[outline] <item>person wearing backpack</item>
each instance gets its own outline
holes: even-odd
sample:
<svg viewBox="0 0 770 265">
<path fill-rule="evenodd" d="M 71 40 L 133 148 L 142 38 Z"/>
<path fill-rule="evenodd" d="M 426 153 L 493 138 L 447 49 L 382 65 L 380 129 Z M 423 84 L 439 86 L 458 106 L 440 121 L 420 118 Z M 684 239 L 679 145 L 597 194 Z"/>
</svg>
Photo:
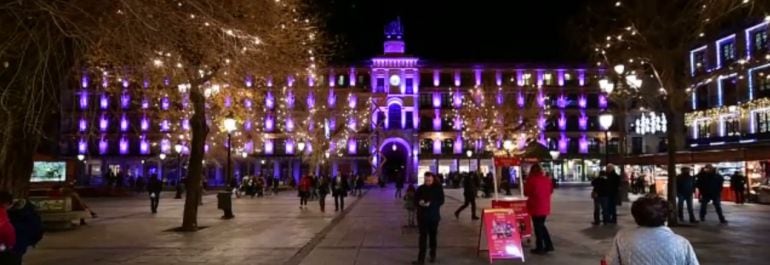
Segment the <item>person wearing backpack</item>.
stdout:
<svg viewBox="0 0 770 265">
<path fill-rule="evenodd" d="M 15 229 L 16 235 L 16 242 L 12 250 L 16 258 L 16 264 L 22 264 L 22 258 L 30 246 L 34 247 L 43 237 L 44 231 L 42 221 L 40 216 L 37 212 L 35 205 L 26 200 L 22 199 L 16 201 L 10 209 L 8 209 L 8 216 Z"/>
</svg>

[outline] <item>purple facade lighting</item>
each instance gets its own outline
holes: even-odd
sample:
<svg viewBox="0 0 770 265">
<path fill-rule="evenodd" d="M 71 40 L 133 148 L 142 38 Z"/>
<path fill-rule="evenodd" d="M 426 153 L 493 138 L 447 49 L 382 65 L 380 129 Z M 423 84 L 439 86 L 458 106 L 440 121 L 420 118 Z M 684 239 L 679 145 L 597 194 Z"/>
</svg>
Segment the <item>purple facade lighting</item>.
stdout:
<svg viewBox="0 0 770 265">
<path fill-rule="evenodd" d="M 525 104 L 524 95 L 523 97 L 523 92 L 520 90 L 517 94 L 517 103 L 519 107 L 519 108 L 523 108 Z"/>
<path fill-rule="evenodd" d="M 536 83 L 538 87 L 541 87 L 543 85 L 544 81 L 544 72 L 541 70 L 537 70 L 536 73 L 537 83 Z"/>
<path fill-rule="evenodd" d="M 274 119 L 272 115 L 268 114 L 265 120 L 265 130 L 269 132 L 273 131 L 274 129 Z"/>
<path fill-rule="evenodd" d="M 253 85 L 253 77 L 249 75 L 247 75 L 244 79 L 244 84 L 247 88 L 251 88 Z"/>
<path fill-rule="evenodd" d="M 564 86 L 565 82 L 565 71 L 561 69 L 557 70 L 557 81 L 559 86 Z"/>
<path fill-rule="evenodd" d="M 351 117 L 348 119 L 347 126 L 348 128 L 352 130 L 355 130 L 357 126 L 357 122 L 355 118 L 356 117 Z"/>
<path fill-rule="evenodd" d="M 296 98 L 293 91 L 289 91 L 287 95 L 287 102 L 288 108 L 293 109 L 295 105 Z"/>
<path fill-rule="evenodd" d="M 252 108 L 252 101 L 249 99 L 244 99 L 244 106 L 246 109 L 251 110 Z"/>
<path fill-rule="evenodd" d="M 578 71 L 578 78 L 579 86 L 585 86 L 585 70 L 581 70 L 583 69 L 579 70 Z"/>
<path fill-rule="evenodd" d="M 587 99 L 585 95 L 580 95 L 579 99 L 578 100 L 578 105 L 579 107 L 584 109 L 587 108 Z"/>
<path fill-rule="evenodd" d="M 433 154 L 441 154 L 441 140 L 439 139 L 433 139 Z"/>
<path fill-rule="evenodd" d="M 310 87 L 314 87 L 315 85 L 315 80 L 316 82 L 315 78 L 311 77 L 308 77 L 307 82 L 308 82 L 308 86 Z"/>
<path fill-rule="evenodd" d="M 100 131 L 105 132 L 108 128 L 109 124 L 109 120 L 107 118 L 106 114 L 102 114 L 100 118 L 100 119 L 99 123 Z"/>
<path fill-rule="evenodd" d="M 85 118 L 80 118 L 79 123 L 79 130 L 80 132 L 84 132 L 86 131 L 88 126 L 87 125 L 87 120 L 86 122 Z"/>
<path fill-rule="evenodd" d="M 332 72 L 331 72 L 328 77 L 329 87 L 335 87 L 336 83 L 335 80 L 336 82 L 335 74 Z"/>
<path fill-rule="evenodd" d="M 458 131 L 462 130 L 462 121 L 459 115 L 456 115 L 453 120 L 453 125 L 454 129 Z"/>
<path fill-rule="evenodd" d="M 457 91 L 453 92 L 453 105 L 456 109 L 457 108 L 461 107 L 462 103 L 462 97 L 463 97 L 460 91 Z"/>
<path fill-rule="evenodd" d="M 545 129 L 546 125 L 546 118 L 545 118 L 543 113 L 540 113 L 537 123 L 539 128 L 542 130 Z"/>
<path fill-rule="evenodd" d="M 160 126 L 160 131 L 163 132 L 168 132 L 170 129 L 170 122 L 166 119 L 165 119 L 161 121 Z"/>
<path fill-rule="evenodd" d="M 357 102 L 357 97 L 353 94 L 348 94 L 348 104 L 349 108 L 353 109 L 356 108 Z"/>
<path fill-rule="evenodd" d="M 166 76 L 165 78 L 164 76 L 163 83 L 165 86 L 169 86 L 171 82 L 170 77 Z"/>
<path fill-rule="evenodd" d="M 168 110 L 170 106 L 170 102 L 168 97 L 166 96 L 165 96 L 161 98 L 161 109 L 164 110 Z"/>
<path fill-rule="evenodd" d="M 566 108 L 567 104 L 567 97 L 562 94 L 558 97 L 557 102 L 557 106 L 562 109 Z"/>
<path fill-rule="evenodd" d="M 123 90 L 122 94 L 121 95 L 121 107 L 124 109 L 128 109 L 130 105 L 130 95 L 127 90 Z"/>
<path fill-rule="evenodd" d="M 224 100 L 224 106 L 227 108 L 231 107 L 232 103 L 232 98 L 230 96 L 226 96 Z"/>
<path fill-rule="evenodd" d="M 315 97 L 313 92 L 312 91 L 308 93 L 307 100 L 306 98 L 308 108 L 314 108 L 315 106 Z"/>
<path fill-rule="evenodd" d="M 480 69 L 476 69 L 475 68 L 474 73 L 475 86 L 480 86 L 482 82 L 482 70 Z"/>
<path fill-rule="evenodd" d="M 122 132 L 126 132 L 128 129 L 128 124 L 129 124 L 127 119 L 126 114 L 122 114 L 120 121 L 120 131 Z"/>
<path fill-rule="evenodd" d="M 275 104 L 275 100 L 273 95 L 271 91 L 268 91 L 265 98 L 265 103 L 268 109 L 273 109 Z"/>
<path fill-rule="evenodd" d="M 182 118 L 181 122 L 181 126 L 184 131 L 189 131 L 190 127 L 189 119 L 185 118 Z"/>
<path fill-rule="evenodd" d="M 567 138 L 565 133 L 563 132 L 562 132 L 558 141 L 558 146 L 559 152 L 563 154 L 567 153 L 568 149 L 569 138 Z"/>
<path fill-rule="evenodd" d="M 103 155 L 107 153 L 108 149 L 108 143 L 105 136 L 103 134 L 98 145 L 99 150 L 99 154 Z"/>
<path fill-rule="evenodd" d="M 356 77 L 356 73 L 354 68 L 351 68 L 349 72 L 349 82 L 351 87 L 352 87 L 356 86 L 357 82 Z"/>
<path fill-rule="evenodd" d="M 432 93 L 432 104 L 434 108 L 440 108 L 441 106 L 441 97 L 439 93 Z"/>
<path fill-rule="evenodd" d="M 293 140 L 287 140 L 285 143 L 285 150 L 287 154 L 294 154 L 294 147 L 295 145 Z"/>
<path fill-rule="evenodd" d="M 119 142 L 119 152 L 121 155 L 125 155 L 129 153 L 129 142 L 127 137 L 126 136 L 122 136 Z"/>
<path fill-rule="evenodd" d="M 161 153 L 167 154 L 170 153 L 171 149 L 171 144 L 169 139 L 167 138 L 163 138 L 165 139 L 162 139 L 160 144 L 161 146 Z"/>
<path fill-rule="evenodd" d="M 88 106 L 88 95 L 89 97 L 88 91 L 84 89 L 85 90 L 81 90 L 79 99 L 79 103 L 81 110 L 85 110 Z"/>
<path fill-rule="evenodd" d="M 335 130 L 336 128 L 336 117 L 330 117 L 332 118 L 328 119 L 328 128 L 331 130 Z"/>
<path fill-rule="evenodd" d="M 292 132 L 294 129 L 294 122 L 292 118 L 287 118 L 286 120 L 286 124 L 285 124 L 287 132 Z"/>
<path fill-rule="evenodd" d="M 146 97 L 142 99 L 141 106 L 142 109 L 148 109 L 149 107 L 149 101 Z"/>
<path fill-rule="evenodd" d="M 292 87 L 294 85 L 295 81 L 295 80 L 294 76 L 288 76 L 287 79 L 287 86 Z"/>
<path fill-rule="evenodd" d="M 208 144 L 204 144 L 204 153 L 208 153 L 210 148 L 209 149 L 209 145 Z"/>
<path fill-rule="evenodd" d="M 537 103 L 539 107 L 545 107 L 545 97 L 542 91 L 542 90 L 538 92 L 537 99 Z"/>
<path fill-rule="evenodd" d="M 437 87 L 440 85 L 440 74 L 439 70 L 434 70 L 433 73 L 433 84 L 436 88 Z"/>
<path fill-rule="evenodd" d="M 581 138 L 579 140 L 579 153 L 584 153 L 582 154 L 588 153 L 588 141 L 585 133 L 583 133 L 582 135 L 581 133 Z"/>
<path fill-rule="evenodd" d="M 109 99 L 105 92 L 100 95 L 100 107 L 102 110 L 106 110 L 109 106 Z"/>
<path fill-rule="evenodd" d="M 606 95 L 603 94 L 599 95 L 599 107 L 603 109 L 608 107 L 607 106 L 608 104 Z"/>
<path fill-rule="evenodd" d="M 271 76 L 269 76 L 266 81 L 266 86 L 269 87 L 273 87 L 273 77 Z"/>
<path fill-rule="evenodd" d="M 274 149 L 273 140 L 271 139 L 266 139 L 264 142 L 264 149 L 266 154 L 272 154 L 274 153 Z"/>
<path fill-rule="evenodd" d="M 348 154 L 356 154 L 357 152 L 357 143 L 356 139 L 349 139 L 348 142 Z"/>
<path fill-rule="evenodd" d="M 328 106 L 329 107 L 331 108 L 335 106 L 336 102 L 336 96 L 333 90 L 331 89 L 330 88 L 327 100 Z"/>
<path fill-rule="evenodd" d="M 457 136 L 455 139 L 453 147 L 453 153 L 456 154 L 461 154 L 463 149 L 463 142 L 461 136 Z"/>
<path fill-rule="evenodd" d="M 81 77 L 81 87 L 85 89 L 86 87 L 87 89 L 90 82 L 90 79 L 87 74 L 83 74 Z"/>
<path fill-rule="evenodd" d="M 503 94 L 501 88 L 496 94 L 496 101 L 497 105 L 502 105 L 504 100 Z"/>
<path fill-rule="evenodd" d="M 121 83 L 122 83 L 123 88 L 128 88 L 129 86 L 129 80 L 124 78 Z"/>
<path fill-rule="evenodd" d="M 441 119 L 440 110 L 434 110 L 434 117 L 432 121 L 433 129 L 435 131 L 440 131 L 441 129 Z"/>
<path fill-rule="evenodd" d="M 140 123 L 140 127 L 141 131 L 145 132 L 148 131 L 149 127 L 149 120 L 146 115 L 144 115 L 141 120 Z"/>
<path fill-rule="evenodd" d="M 560 118 L 559 116 L 557 123 L 558 121 L 558 126 L 561 131 L 565 131 L 566 130 L 566 126 L 567 120 L 563 111 L 560 112 Z"/>
<path fill-rule="evenodd" d="M 459 71 L 455 71 L 454 74 L 454 83 L 455 87 L 459 87 L 461 84 L 461 78 L 460 73 Z"/>
<path fill-rule="evenodd" d="M 521 70 L 516 70 L 516 81 L 518 86 L 524 86 L 525 83 L 523 77 L 523 71 Z"/>
<path fill-rule="evenodd" d="M 254 149 L 254 142 L 250 140 L 244 143 L 244 147 L 243 148 L 246 153 L 249 154 L 253 153 Z"/>
<path fill-rule="evenodd" d="M 101 85 L 102 85 L 103 88 L 107 88 L 109 84 L 108 78 L 107 76 L 107 72 L 103 72 Z"/>
<path fill-rule="evenodd" d="M 80 139 L 78 143 L 78 153 L 81 154 L 86 154 L 88 150 L 88 144 L 85 138 L 80 138 Z"/>
<path fill-rule="evenodd" d="M 243 127 L 245 131 L 250 131 L 252 128 L 252 121 L 248 119 L 244 121 L 244 123 Z"/>
<path fill-rule="evenodd" d="M 587 130 L 588 121 L 588 117 L 585 113 L 585 111 L 581 110 L 581 115 L 580 115 L 578 124 L 580 130 Z"/>
<path fill-rule="evenodd" d="M 146 80 L 143 80 L 142 84 L 144 89 L 149 88 L 150 83 L 149 80 L 145 79 Z"/>
<path fill-rule="evenodd" d="M 145 155 L 149 154 L 150 152 L 149 143 L 145 134 L 140 137 L 140 141 L 139 146 L 140 146 L 139 150 L 140 154 Z"/>
<path fill-rule="evenodd" d="M 502 86 L 502 72 L 498 70 L 495 73 L 495 84 L 498 86 Z"/>
</svg>

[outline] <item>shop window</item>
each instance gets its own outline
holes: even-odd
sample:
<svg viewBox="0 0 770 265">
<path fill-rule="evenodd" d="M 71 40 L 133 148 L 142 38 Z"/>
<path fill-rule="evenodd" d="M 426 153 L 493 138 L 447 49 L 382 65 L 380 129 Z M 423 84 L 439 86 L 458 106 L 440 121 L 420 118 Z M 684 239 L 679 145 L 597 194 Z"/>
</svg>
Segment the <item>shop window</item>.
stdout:
<svg viewBox="0 0 770 265">
<path fill-rule="evenodd" d="M 454 139 L 446 139 L 442 141 L 441 149 L 441 153 L 444 154 L 453 154 Z"/>
<path fill-rule="evenodd" d="M 755 115 L 755 129 L 757 133 L 765 133 L 770 132 L 770 111 L 760 111 L 762 112 L 757 112 L 753 115 Z"/>
<path fill-rule="evenodd" d="M 697 138 L 709 138 L 711 133 L 711 122 L 709 121 L 698 121 L 700 122 L 696 122 L 697 134 Z"/>
</svg>

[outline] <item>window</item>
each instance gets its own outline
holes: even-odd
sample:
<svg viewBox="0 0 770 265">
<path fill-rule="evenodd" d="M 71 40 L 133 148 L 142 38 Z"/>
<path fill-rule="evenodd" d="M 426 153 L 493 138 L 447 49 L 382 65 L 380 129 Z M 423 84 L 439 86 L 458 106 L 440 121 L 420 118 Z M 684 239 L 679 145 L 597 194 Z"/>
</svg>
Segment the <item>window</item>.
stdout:
<svg viewBox="0 0 770 265">
<path fill-rule="evenodd" d="M 721 82 L 722 95 L 721 106 L 725 106 L 736 105 L 738 100 L 737 81 L 737 77 L 732 77 L 730 78 L 722 79 Z"/>
<path fill-rule="evenodd" d="M 452 101 L 453 103 L 452 96 L 453 93 L 449 92 L 443 92 L 445 93 L 441 93 L 441 104 L 442 108 L 448 108 L 452 106 Z"/>
<path fill-rule="evenodd" d="M 377 78 L 376 80 L 376 84 L 375 93 L 384 93 L 385 91 L 385 79 L 383 78 Z"/>
<path fill-rule="evenodd" d="M 760 111 L 762 112 L 757 112 L 753 115 L 755 115 L 755 129 L 757 133 L 765 133 L 770 132 L 770 111 Z"/>
<path fill-rule="evenodd" d="M 722 65 L 726 65 L 736 59 L 736 56 L 735 41 L 728 41 L 730 42 L 723 43 L 721 47 L 720 46 L 721 52 L 721 57 Z"/>
<path fill-rule="evenodd" d="M 414 119 L 413 118 L 413 112 L 411 111 L 406 111 L 405 114 L 405 125 L 404 129 L 411 129 L 414 127 L 413 124 Z"/>
<path fill-rule="evenodd" d="M 600 139 L 594 138 L 589 138 L 588 141 L 588 152 L 591 153 L 599 153 L 600 151 Z"/>
<path fill-rule="evenodd" d="M 426 139 L 422 139 L 420 142 L 420 151 L 419 151 L 421 155 L 424 154 L 432 154 L 433 150 L 433 140 L 428 138 Z"/>
<path fill-rule="evenodd" d="M 587 107 L 588 109 L 592 109 L 599 108 L 599 94 L 593 93 L 589 94 L 587 94 Z"/>
<path fill-rule="evenodd" d="M 420 94 L 419 95 L 419 107 L 422 108 L 432 108 L 432 94 L 430 93 L 422 93 Z"/>
<path fill-rule="evenodd" d="M 396 104 L 391 104 L 388 109 L 388 128 L 392 130 L 393 129 L 401 129 L 402 127 L 401 120 L 402 122 L 402 114 L 401 116 L 402 109 L 400 105 Z"/>
<path fill-rule="evenodd" d="M 740 122 L 737 116 L 731 116 L 729 117 L 724 117 L 723 120 L 724 132 L 724 136 L 740 136 L 741 132 L 740 127 Z"/>
<path fill-rule="evenodd" d="M 633 137 L 632 140 L 632 154 L 642 154 L 643 152 L 643 138 L 641 137 Z"/>
<path fill-rule="evenodd" d="M 762 53 L 767 51 L 768 47 L 768 39 L 767 28 L 762 28 L 752 33 L 753 42 L 752 45 L 753 45 L 752 50 L 753 53 Z"/>
<path fill-rule="evenodd" d="M 452 139 L 444 139 L 442 142 L 441 149 L 441 153 L 444 154 L 452 154 L 453 152 L 454 140 Z"/>
<path fill-rule="evenodd" d="M 706 61 L 706 49 L 693 53 L 693 66 L 694 73 L 701 73 L 705 71 L 707 62 Z"/>
<path fill-rule="evenodd" d="M 413 78 L 406 78 L 405 82 L 406 90 L 405 88 L 406 94 L 413 94 L 414 89 L 413 85 L 414 86 Z"/>
<path fill-rule="evenodd" d="M 709 93 L 708 86 L 704 85 L 702 85 L 696 88 L 696 108 L 694 109 L 704 109 L 709 107 Z"/>
<path fill-rule="evenodd" d="M 766 69 L 763 71 L 756 71 L 752 72 L 753 89 L 755 94 L 754 98 L 770 97 L 770 72 Z"/>
<path fill-rule="evenodd" d="M 711 129 L 711 122 L 707 120 L 703 121 L 700 121 L 696 122 L 697 134 L 697 138 L 708 138 L 710 137 Z"/>
<path fill-rule="evenodd" d="M 555 83 L 555 79 L 553 74 L 551 73 L 545 73 L 544 75 L 543 73 L 544 84 L 547 86 L 553 86 Z"/>
</svg>

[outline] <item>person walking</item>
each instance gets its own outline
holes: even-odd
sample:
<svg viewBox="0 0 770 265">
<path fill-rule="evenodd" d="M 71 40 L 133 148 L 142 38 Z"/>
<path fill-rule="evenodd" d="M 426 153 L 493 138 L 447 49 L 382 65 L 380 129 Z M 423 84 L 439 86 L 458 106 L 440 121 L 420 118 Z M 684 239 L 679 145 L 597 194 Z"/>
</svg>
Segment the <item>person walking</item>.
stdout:
<svg viewBox="0 0 770 265">
<path fill-rule="evenodd" d="M 602 263 L 609 265 L 646 264 L 689 265 L 700 265 L 695 252 L 689 241 L 683 237 L 674 233 L 670 228 L 666 227 L 667 216 L 671 213 L 668 202 L 653 194 L 638 199 L 631 205 L 631 212 L 638 227 L 618 232 L 614 239 L 612 244 Z"/>
<path fill-rule="evenodd" d="M 364 183 L 364 179 L 363 175 L 360 175 L 356 178 L 355 183 L 355 192 L 359 198 L 360 197 L 363 195 L 362 189 L 363 190 Z"/>
<path fill-rule="evenodd" d="M 616 172 L 613 164 L 607 164 L 605 171 L 607 175 L 607 207 L 608 214 L 607 216 L 609 220 L 603 220 L 607 224 L 617 224 L 617 213 L 616 209 L 620 202 L 619 193 L 621 182 L 620 176 Z"/>
<path fill-rule="evenodd" d="M 150 178 L 150 180 L 147 187 L 147 191 L 148 191 L 151 204 L 151 213 L 155 214 L 156 212 L 157 214 L 157 209 L 159 204 L 160 194 L 162 190 L 162 182 L 159 180 L 157 175 L 153 174 Z"/>
<path fill-rule="evenodd" d="M 692 204 L 693 204 L 694 182 L 694 177 L 690 173 L 690 167 L 683 167 L 680 174 L 677 177 L 677 201 L 678 217 L 681 222 L 684 222 L 684 216 L 683 212 L 685 204 L 686 203 L 687 210 L 689 215 L 689 219 L 690 223 L 698 223 L 695 217 Z"/>
<path fill-rule="evenodd" d="M 735 171 L 733 175 L 731 176 L 730 180 L 730 184 L 735 196 L 735 204 L 744 204 L 745 202 L 746 179 L 739 171 Z"/>
<path fill-rule="evenodd" d="M 299 183 L 298 188 L 298 194 L 300 198 L 300 209 L 306 208 L 307 206 L 307 202 L 310 195 L 310 190 L 312 183 L 312 181 L 308 175 L 302 177 Z"/>
<path fill-rule="evenodd" d="M 534 254 L 544 254 L 554 250 L 550 235 L 545 225 L 546 217 L 550 215 L 551 205 L 551 196 L 553 192 L 553 188 L 552 181 L 546 177 L 539 164 L 534 164 L 530 169 L 528 177 L 524 188 L 524 192 L 527 197 L 527 208 L 528 212 L 532 217 L 534 231 L 536 238 L 536 247 L 530 251 Z"/>
<path fill-rule="evenodd" d="M 39 214 L 37 213 L 35 205 L 24 199 L 18 199 L 7 212 L 9 218 L 14 228 L 16 236 L 16 241 L 12 250 L 17 263 L 8 263 L 21 265 L 24 254 L 25 254 L 30 246 L 35 246 L 43 237 L 44 230 L 42 220 Z"/>
<path fill-rule="evenodd" d="M 724 178 L 716 172 L 715 168 L 710 164 L 705 166 L 697 176 L 696 185 L 700 193 L 700 221 L 703 222 L 707 213 L 707 206 L 709 202 L 712 202 L 721 223 L 724 224 L 728 224 L 723 214 L 721 206 L 721 194 L 724 182 Z"/>
<path fill-rule="evenodd" d="M 471 207 L 471 214 L 472 212 L 471 219 L 474 220 L 478 220 L 479 218 L 476 214 L 476 201 L 477 189 L 475 181 L 473 179 L 472 175 L 468 174 L 465 174 L 462 180 L 464 204 L 457 209 L 454 213 L 456 219 L 459 219 L 459 214 L 466 208 L 470 205 Z"/>
<path fill-rule="evenodd" d="M 432 173 L 426 172 L 424 176 L 424 183 L 415 192 L 414 204 L 417 209 L 417 217 L 419 232 L 419 249 L 417 261 L 412 262 L 413 265 L 420 265 L 424 264 L 426 252 L 429 243 L 430 250 L 429 255 L 429 262 L 435 262 L 436 258 L 437 238 L 438 227 L 440 220 L 440 208 L 444 202 L 444 194 L 443 189 L 437 181 Z"/>
<path fill-rule="evenodd" d="M 13 250 L 17 241 L 16 235 L 16 231 L 8 215 L 7 209 L 11 207 L 13 203 L 13 195 L 5 191 L 0 191 L 0 264 L 21 264 L 20 258 Z"/>
<path fill-rule="evenodd" d="M 415 217 L 415 213 L 416 209 L 414 202 L 415 193 L 416 191 L 414 185 L 410 184 L 408 185 L 404 198 L 404 206 L 407 211 L 407 223 L 406 227 L 410 227 L 411 228 L 416 227 Z"/>
<path fill-rule="evenodd" d="M 402 190 L 404 186 L 404 177 L 401 175 L 397 175 L 395 181 L 395 186 L 396 190 L 395 194 L 395 198 L 401 198 L 402 196 Z"/>
<path fill-rule="evenodd" d="M 593 225 L 606 224 L 610 221 L 610 218 L 608 208 L 608 183 L 606 173 L 606 171 L 602 170 L 597 177 L 592 180 L 591 184 L 593 188 L 592 193 L 592 198 L 594 202 L 594 206 L 593 219 L 594 217 Z M 601 218 L 599 217 L 601 212 Z"/>
<path fill-rule="evenodd" d="M 344 199 L 347 195 L 348 189 L 348 183 L 344 177 L 339 176 L 334 179 L 334 183 L 332 187 L 332 196 L 334 197 L 335 205 L 335 212 L 340 210 L 344 211 Z"/>
<path fill-rule="evenodd" d="M 319 204 L 321 212 L 325 212 L 325 199 L 330 189 L 330 185 L 331 179 L 327 176 L 321 176 L 323 177 L 319 177 L 317 190 L 319 198 Z"/>
</svg>

